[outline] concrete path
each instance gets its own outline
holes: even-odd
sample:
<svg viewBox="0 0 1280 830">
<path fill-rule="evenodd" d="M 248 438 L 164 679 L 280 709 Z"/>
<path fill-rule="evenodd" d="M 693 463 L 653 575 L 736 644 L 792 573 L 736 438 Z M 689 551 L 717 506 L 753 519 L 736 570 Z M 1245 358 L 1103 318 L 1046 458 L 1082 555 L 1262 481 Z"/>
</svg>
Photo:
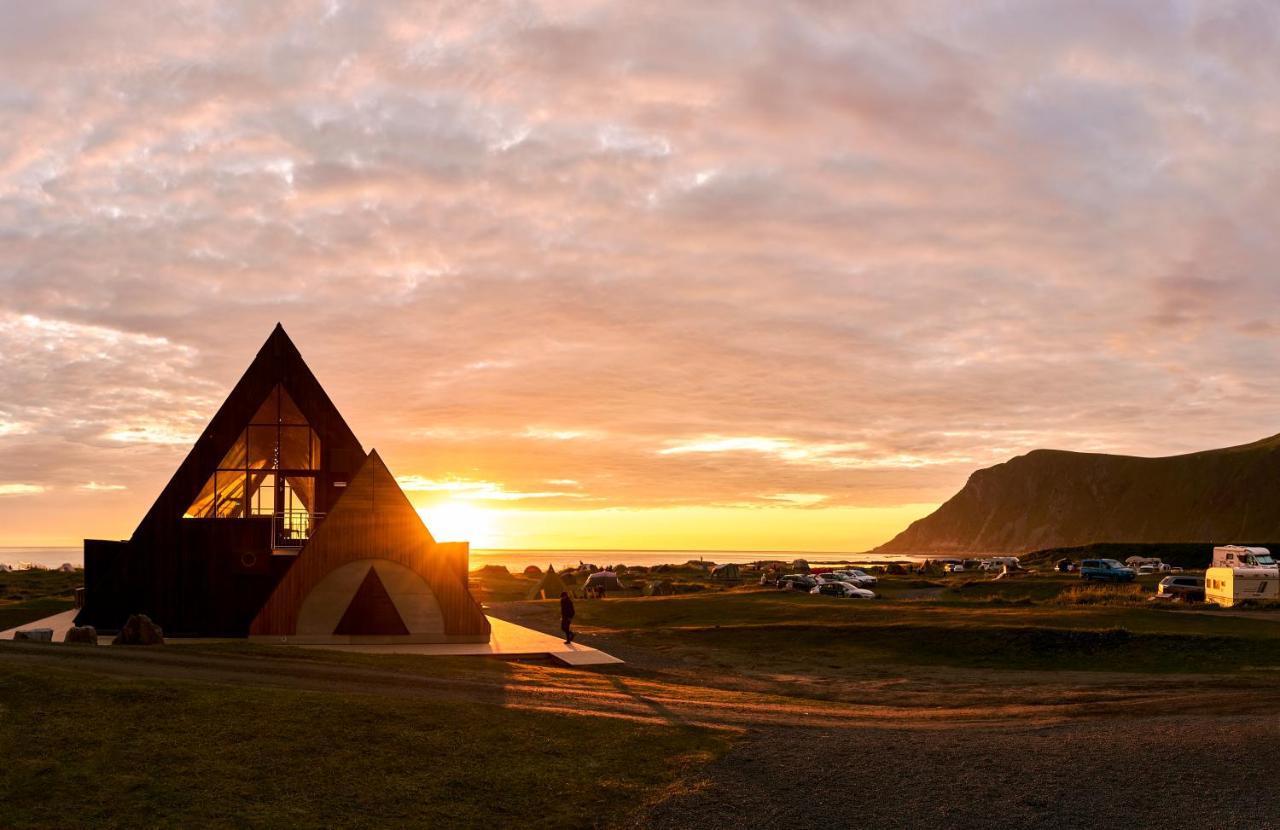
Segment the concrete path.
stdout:
<svg viewBox="0 0 1280 830">
<path fill-rule="evenodd" d="M 564 644 L 563 639 L 492 617 L 488 617 L 492 629 L 489 643 L 473 644 L 458 643 L 450 644 L 414 644 L 326 645 L 304 646 L 308 648 L 375 654 L 412 654 L 446 656 L 473 655 L 513 658 L 549 656 L 567 665 L 576 666 L 620 664 L 622 660 L 592 647 L 576 644 Z"/>
<path fill-rule="evenodd" d="M 569 666 L 620 664 L 622 660 L 592 647 L 576 644 L 565 644 L 560 638 L 489 616 L 492 631 L 489 643 L 422 644 L 418 643 L 394 644 L 355 644 L 302 646 L 307 648 L 375 654 L 416 654 L 426 656 L 483 656 L 503 658 L 536 658 L 549 657 Z M 52 628 L 54 642 L 61 643 L 68 629 L 72 627 L 76 611 L 72 610 L 0 632 L 0 640 L 12 640 L 16 631 L 38 628 Z M 168 641 L 173 645 L 214 641 L 209 639 L 189 640 L 176 638 Z M 99 645 L 110 644 L 112 637 L 99 637 Z"/>
<path fill-rule="evenodd" d="M 13 640 L 16 632 L 20 630 L 28 630 L 42 628 L 51 628 L 53 632 L 53 642 L 62 643 L 67 631 L 73 626 L 77 610 L 73 609 L 43 619 L 14 627 L 0 632 L 0 640 Z M 111 638 L 100 638 L 100 645 L 104 640 L 109 643 Z"/>
</svg>

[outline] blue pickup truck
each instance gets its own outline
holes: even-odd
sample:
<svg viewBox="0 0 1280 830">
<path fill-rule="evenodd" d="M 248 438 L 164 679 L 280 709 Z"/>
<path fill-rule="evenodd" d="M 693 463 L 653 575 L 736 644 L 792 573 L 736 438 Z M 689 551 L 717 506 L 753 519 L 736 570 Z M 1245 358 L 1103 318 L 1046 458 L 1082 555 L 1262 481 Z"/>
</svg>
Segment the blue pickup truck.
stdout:
<svg viewBox="0 0 1280 830">
<path fill-rule="evenodd" d="M 1136 577 L 1136 572 L 1132 569 L 1113 559 L 1088 559 L 1081 562 L 1080 573 L 1083 580 L 1093 580 L 1119 582 L 1133 581 Z"/>
</svg>

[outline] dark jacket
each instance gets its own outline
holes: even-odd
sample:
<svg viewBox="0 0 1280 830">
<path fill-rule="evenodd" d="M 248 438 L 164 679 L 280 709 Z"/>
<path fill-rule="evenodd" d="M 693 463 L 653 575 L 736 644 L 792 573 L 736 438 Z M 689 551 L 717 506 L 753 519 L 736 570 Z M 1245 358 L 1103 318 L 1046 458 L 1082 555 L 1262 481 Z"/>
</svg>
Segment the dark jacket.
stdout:
<svg viewBox="0 0 1280 830">
<path fill-rule="evenodd" d="M 575 615 L 575 609 L 571 598 L 567 597 L 561 597 L 560 601 L 561 607 L 561 615 L 563 619 L 572 619 Z"/>
</svg>

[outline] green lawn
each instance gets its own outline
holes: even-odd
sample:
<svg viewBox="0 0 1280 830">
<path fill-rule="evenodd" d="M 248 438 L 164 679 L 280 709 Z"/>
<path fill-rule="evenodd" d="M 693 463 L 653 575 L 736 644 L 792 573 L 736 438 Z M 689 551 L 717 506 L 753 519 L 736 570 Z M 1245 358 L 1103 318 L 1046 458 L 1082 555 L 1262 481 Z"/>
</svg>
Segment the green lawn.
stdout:
<svg viewBox="0 0 1280 830">
<path fill-rule="evenodd" d="M 0 602 L 0 631 L 24 625 L 74 608 L 74 600 L 47 597 L 18 602 Z"/>
<path fill-rule="evenodd" d="M 28 570 L 13 572 L 0 572 L 0 630 L 16 627 L 74 608 L 74 589 L 84 584 L 83 570 L 67 573 L 50 570 Z"/>
<path fill-rule="evenodd" d="M 986 668 L 1166 672 L 1229 671 L 1245 668 L 1280 667 L 1280 623 L 1274 614 L 1251 618 L 1218 617 L 1147 604 L 1070 605 L 1049 601 L 1030 604 L 952 601 L 854 601 L 782 591 L 741 591 L 683 597 L 578 602 L 578 624 L 625 643 L 698 663 L 749 670 L 854 669 L 866 664 L 933 665 Z"/>
<path fill-rule="evenodd" d="M 65 669 L 16 670 L 0 675 L 0 827 L 91 827 L 585 827 L 623 823 L 690 770 L 724 751 L 726 738 L 710 730 L 508 709 L 488 704 L 137 679 L 112 679 Z"/>
</svg>

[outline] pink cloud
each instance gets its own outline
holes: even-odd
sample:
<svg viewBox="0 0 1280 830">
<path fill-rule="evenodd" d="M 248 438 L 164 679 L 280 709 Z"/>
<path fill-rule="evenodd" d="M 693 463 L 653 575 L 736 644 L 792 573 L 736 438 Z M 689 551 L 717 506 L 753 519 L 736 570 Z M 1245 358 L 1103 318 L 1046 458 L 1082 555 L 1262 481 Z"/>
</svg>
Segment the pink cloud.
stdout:
<svg viewBox="0 0 1280 830">
<path fill-rule="evenodd" d="M 4 480 L 48 488 L 21 503 L 74 499 L 84 481 L 111 482 L 138 515 L 277 319 L 283 321 L 360 436 L 423 481 L 497 481 L 506 493 L 552 493 L 545 506 L 757 503 L 799 493 L 814 507 L 940 502 L 975 468 L 1038 446 L 1157 454 L 1235 443 L 1275 431 L 1274 247 L 1276 106 L 1265 94 L 1280 78 L 1270 47 L 1276 16 L 1254 4 L 1036 4 L 516 4 L 497 11 L 461 5 L 224 4 L 151 10 L 66 3 L 9 6 L 0 15 L 0 117 L 0 465 Z M 742 448 L 763 436 L 793 448 L 858 447 L 799 459 Z M 718 452 L 662 453 L 710 437 L 740 442 Z M 0 525 L 22 507 L 0 502 Z M 572 493 L 545 482 L 573 479 Z"/>
</svg>

